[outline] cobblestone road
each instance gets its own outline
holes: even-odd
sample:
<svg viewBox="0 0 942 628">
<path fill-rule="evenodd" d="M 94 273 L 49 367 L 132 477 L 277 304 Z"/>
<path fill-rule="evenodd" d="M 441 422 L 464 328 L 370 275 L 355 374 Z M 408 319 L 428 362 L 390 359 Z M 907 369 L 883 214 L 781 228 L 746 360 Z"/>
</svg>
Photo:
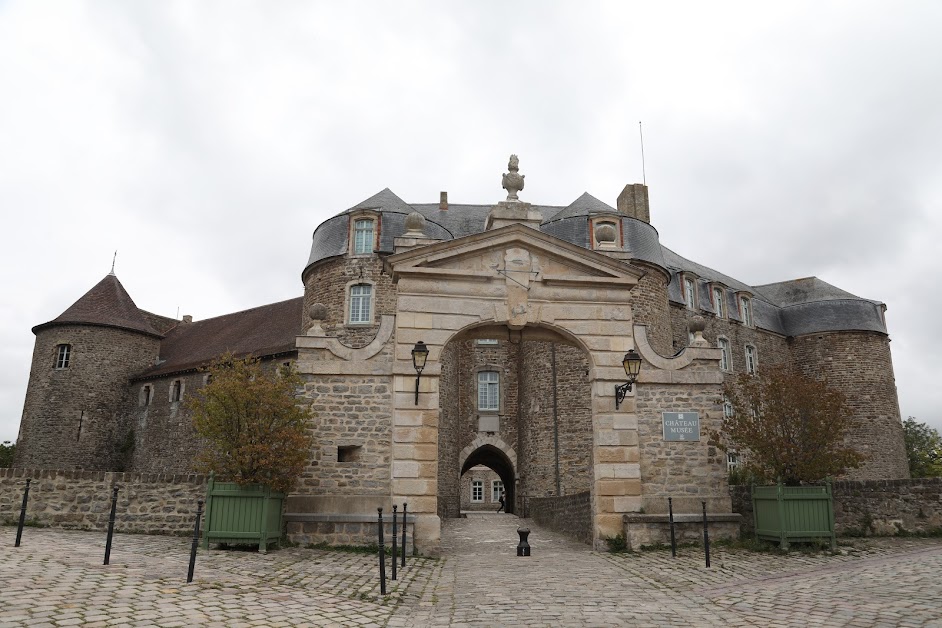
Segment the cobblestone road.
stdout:
<svg viewBox="0 0 942 628">
<path fill-rule="evenodd" d="M 380 596 L 374 556 L 293 547 L 272 553 L 200 551 L 194 583 L 186 584 L 189 539 L 116 534 L 110 566 L 102 566 L 105 534 L 28 528 L 21 548 L 13 548 L 15 528 L 0 526 L 0 626 L 384 626 L 410 628 L 441 626 L 942 626 L 942 539 L 857 540 L 839 556 L 794 553 L 787 556 L 714 549 L 712 569 L 705 569 L 701 550 L 684 548 L 676 561 L 668 551 L 615 555 L 595 552 L 513 516 L 487 514 L 447 522 L 443 532 L 444 557 L 440 560 L 410 558 L 398 581 L 389 583 L 387 597 Z M 532 557 L 516 558 L 517 525 L 531 526 Z"/>
</svg>

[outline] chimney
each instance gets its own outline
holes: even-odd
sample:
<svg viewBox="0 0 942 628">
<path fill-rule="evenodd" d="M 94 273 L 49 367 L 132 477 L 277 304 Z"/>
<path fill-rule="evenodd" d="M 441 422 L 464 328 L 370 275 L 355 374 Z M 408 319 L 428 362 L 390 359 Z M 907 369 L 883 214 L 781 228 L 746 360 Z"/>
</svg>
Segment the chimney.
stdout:
<svg viewBox="0 0 942 628">
<path fill-rule="evenodd" d="M 440 202 L 439 209 L 444 211 L 448 209 L 448 195 L 447 191 L 441 191 L 440 194 Z"/>
<path fill-rule="evenodd" d="M 617 208 L 619 212 L 647 223 L 650 223 L 650 217 L 648 193 L 648 189 L 646 185 L 640 184 L 628 184 L 619 195 L 617 199 Z"/>
<path fill-rule="evenodd" d="M 182 322 L 185 323 L 192 323 L 193 319 L 192 315 L 184 315 L 182 318 Z"/>
</svg>

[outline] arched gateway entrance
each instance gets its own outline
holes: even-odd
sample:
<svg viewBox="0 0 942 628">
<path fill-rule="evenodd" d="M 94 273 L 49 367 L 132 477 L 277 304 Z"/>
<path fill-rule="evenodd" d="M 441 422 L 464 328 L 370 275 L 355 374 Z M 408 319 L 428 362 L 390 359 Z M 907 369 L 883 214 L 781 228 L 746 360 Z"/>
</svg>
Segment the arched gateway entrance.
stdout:
<svg viewBox="0 0 942 628">
<path fill-rule="evenodd" d="M 392 500 L 407 501 L 416 518 L 416 545 L 421 551 L 436 552 L 440 538 L 441 518 L 454 515 L 460 503 L 458 489 L 461 472 L 472 455 L 493 464 L 513 494 L 513 508 L 518 509 L 534 496 L 545 497 L 585 493 L 589 509 L 587 537 L 595 541 L 622 532 L 622 514 L 640 509 L 641 491 L 637 425 L 633 397 L 614 409 L 614 387 L 625 379 L 620 359 L 634 345 L 630 293 L 643 273 L 622 261 L 559 240 L 522 223 L 512 223 L 454 241 L 431 243 L 387 257 L 387 267 L 397 285 L 394 378 Z M 477 438 L 497 437 L 517 453 L 515 466 L 499 460 L 492 449 L 475 446 L 461 463 L 461 453 Z M 416 376 L 410 352 L 419 340 L 426 344 L 430 353 L 419 383 L 418 402 L 415 397 Z"/>
</svg>

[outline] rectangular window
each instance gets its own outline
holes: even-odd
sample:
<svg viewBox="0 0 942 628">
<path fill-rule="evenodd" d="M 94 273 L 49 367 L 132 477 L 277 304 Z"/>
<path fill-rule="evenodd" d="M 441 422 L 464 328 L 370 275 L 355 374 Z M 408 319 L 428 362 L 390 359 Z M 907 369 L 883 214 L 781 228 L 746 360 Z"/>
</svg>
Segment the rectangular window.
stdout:
<svg viewBox="0 0 942 628">
<path fill-rule="evenodd" d="M 731 471 L 740 466 L 740 458 L 738 453 L 731 451 L 727 452 L 727 467 L 729 471 Z"/>
<path fill-rule="evenodd" d="M 744 325 L 751 327 L 753 326 L 753 320 L 751 299 L 745 297 L 741 297 L 740 302 L 740 314 Z"/>
<path fill-rule="evenodd" d="M 733 405 L 729 401 L 725 401 L 723 405 L 723 410 L 724 418 L 731 418 L 734 413 Z"/>
<path fill-rule="evenodd" d="M 713 302 L 715 313 L 718 318 L 726 318 L 725 296 L 724 289 L 715 286 L 712 290 Z"/>
<path fill-rule="evenodd" d="M 56 369 L 63 369 L 68 368 L 70 363 L 71 345 L 67 344 L 57 345 L 56 353 L 55 366 Z"/>
<path fill-rule="evenodd" d="M 354 233 L 354 254 L 360 255 L 363 254 L 369 254 L 373 252 L 374 232 L 373 226 L 375 221 L 368 219 L 355 220 Z"/>
<path fill-rule="evenodd" d="M 746 372 L 749 374 L 755 374 L 757 371 L 756 348 L 748 344 L 745 349 L 746 365 Z"/>
<path fill-rule="evenodd" d="M 153 390 L 151 385 L 143 385 L 141 393 L 141 405 L 146 407 L 150 405 L 152 400 L 152 390 Z"/>
<path fill-rule="evenodd" d="M 500 501 L 500 497 L 504 490 L 503 484 L 501 480 L 492 480 L 492 501 L 496 503 Z"/>
<path fill-rule="evenodd" d="M 498 345 L 499 343 L 500 342 L 496 339 L 477 339 L 476 342 L 477 345 Z"/>
<path fill-rule="evenodd" d="M 471 502 L 476 503 L 483 503 L 483 481 L 479 480 L 473 480 L 471 484 Z"/>
<path fill-rule="evenodd" d="M 181 400 L 182 392 L 182 383 L 179 379 L 173 381 L 171 385 L 170 396 L 170 402 L 178 402 Z"/>
<path fill-rule="evenodd" d="M 720 366 L 723 371 L 731 371 L 730 348 L 730 342 L 725 338 L 718 338 L 717 345 L 721 350 L 721 357 Z"/>
<path fill-rule="evenodd" d="M 495 371 L 482 371 L 478 373 L 478 407 L 479 411 L 499 411 L 499 373 Z"/>
<path fill-rule="evenodd" d="M 372 286 L 368 284 L 359 284 L 350 287 L 350 311 L 349 322 L 353 324 L 371 323 L 371 298 Z"/>
<path fill-rule="evenodd" d="M 693 279 L 684 277 L 684 296 L 687 309 L 694 310 L 696 309 L 695 291 L 695 284 Z"/>
</svg>

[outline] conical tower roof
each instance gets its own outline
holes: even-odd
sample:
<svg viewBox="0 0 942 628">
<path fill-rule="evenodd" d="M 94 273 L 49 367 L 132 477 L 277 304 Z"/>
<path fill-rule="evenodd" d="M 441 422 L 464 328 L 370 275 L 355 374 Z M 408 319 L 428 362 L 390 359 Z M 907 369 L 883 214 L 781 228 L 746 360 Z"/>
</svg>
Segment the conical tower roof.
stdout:
<svg viewBox="0 0 942 628">
<path fill-rule="evenodd" d="M 146 320 L 118 279 L 114 274 L 108 274 L 96 285 L 56 318 L 33 328 L 33 334 L 48 327 L 71 324 L 105 326 L 140 332 L 159 337 L 161 336 Z"/>
</svg>

